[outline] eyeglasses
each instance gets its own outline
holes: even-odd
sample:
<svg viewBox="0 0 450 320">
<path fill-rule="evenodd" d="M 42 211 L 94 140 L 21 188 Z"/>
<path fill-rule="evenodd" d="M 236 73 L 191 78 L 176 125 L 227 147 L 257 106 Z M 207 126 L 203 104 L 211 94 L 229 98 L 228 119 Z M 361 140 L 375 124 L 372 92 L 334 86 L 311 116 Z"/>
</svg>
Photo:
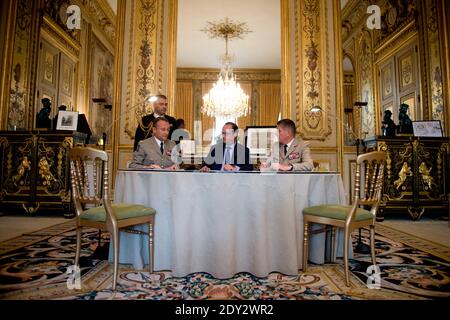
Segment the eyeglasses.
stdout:
<svg viewBox="0 0 450 320">
<path fill-rule="evenodd" d="M 234 131 L 229 131 L 231 132 L 223 132 L 220 134 L 224 135 L 228 135 L 229 136 L 234 135 Z"/>
</svg>

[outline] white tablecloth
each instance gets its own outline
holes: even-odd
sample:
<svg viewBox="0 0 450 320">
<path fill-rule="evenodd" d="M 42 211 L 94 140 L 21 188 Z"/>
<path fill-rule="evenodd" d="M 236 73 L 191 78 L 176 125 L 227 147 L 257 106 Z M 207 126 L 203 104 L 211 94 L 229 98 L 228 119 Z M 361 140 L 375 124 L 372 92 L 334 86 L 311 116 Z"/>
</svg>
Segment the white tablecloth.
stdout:
<svg viewBox="0 0 450 320">
<path fill-rule="evenodd" d="M 286 274 L 295 275 L 302 266 L 303 222 L 302 208 L 314 205 L 344 203 L 345 199 L 342 180 L 339 174 L 319 173 L 300 174 L 252 173 L 224 173 L 130 171 L 118 171 L 115 190 L 115 202 L 135 203 L 150 206 L 156 209 L 155 236 L 155 270 L 172 270 L 174 276 L 184 276 L 193 272 L 207 272 L 218 278 L 227 278 L 244 271 L 263 277 L 274 270 Z M 120 263 L 129 263 L 141 270 L 148 261 L 148 237 L 121 232 L 120 247 Z M 323 263 L 324 257 L 325 237 L 323 233 L 312 237 L 310 247 L 310 260 L 317 263 Z M 337 246 L 338 256 L 343 246 Z M 110 261 L 112 256 L 112 245 L 110 251 Z"/>
</svg>

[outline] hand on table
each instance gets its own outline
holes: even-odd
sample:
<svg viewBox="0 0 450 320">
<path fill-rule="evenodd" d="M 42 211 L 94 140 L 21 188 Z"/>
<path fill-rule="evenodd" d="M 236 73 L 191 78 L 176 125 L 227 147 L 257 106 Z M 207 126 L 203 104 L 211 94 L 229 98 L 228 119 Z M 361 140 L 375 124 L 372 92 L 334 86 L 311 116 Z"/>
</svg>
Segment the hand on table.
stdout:
<svg viewBox="0 0 450 320">
<path fill-rule="evenodd" d="M 237 170 L 236 166 L 229 164 L 225 164 L 223 168 L 224 171 L 235 171 Z"/>
</svg>

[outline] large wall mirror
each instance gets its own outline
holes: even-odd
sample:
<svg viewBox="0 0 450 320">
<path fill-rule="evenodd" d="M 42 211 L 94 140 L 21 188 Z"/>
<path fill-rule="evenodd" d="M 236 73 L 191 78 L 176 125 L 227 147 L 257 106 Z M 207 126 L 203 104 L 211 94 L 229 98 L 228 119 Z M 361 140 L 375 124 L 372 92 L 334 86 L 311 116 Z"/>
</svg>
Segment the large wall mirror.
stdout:
<svg viewBox="0 0 450 320">
<path fill-rule="evenodd" d="M 282 73 L 283 55 L 282 39 L 287 29 L 281 21 L 284 0 L 178 0 L 176 50 L 176 77 L 174 107 L 174 117 L 185 119 L 186 129 L 197 134 L 208 132 L 209 137 L 203 137 L 203 146 L 207 147 L 217 136 L 224 122 L 228 120 L 235 121 L 241 129 L 251 126 L 259 126 L 274 125 L 286 110 L 283 110 L 284 101 L 281 93 L 283 82 Z M 209 92 L 218 78 L 219 71 L 223 65 L 221 59 L 225 52 L 225 39 L 213 38 L 203 31 L 208 26 L 208 22 L 217 23 L 225 21 L 225 17 L 235 23 L 245 23 L 250 32 L 242 35 L 242 39 L 229 40 L 228 51 L 232 56 L 232 67 L 238 83 L 249 99 L 249 113 L 236 119 L 210 116 L 202 112 L 203 96 Z"/>
</svg>

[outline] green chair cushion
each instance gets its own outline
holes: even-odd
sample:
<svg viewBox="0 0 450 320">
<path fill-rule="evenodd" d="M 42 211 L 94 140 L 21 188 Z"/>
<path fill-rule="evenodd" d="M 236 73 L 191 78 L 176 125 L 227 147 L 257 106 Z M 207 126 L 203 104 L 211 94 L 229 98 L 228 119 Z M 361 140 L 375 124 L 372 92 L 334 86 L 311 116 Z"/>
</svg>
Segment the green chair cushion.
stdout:
<svg viewBox="0 0 450 320">
<path fill-rule="evenodd" d="M 156 210 L 152 208 L 146 207 L 142 205 L 121 203 L 122 204 L 112 204 L 112 207 L 117 218 L 119 220 L 138 217 L 156 215 Z M 99 222 L 106 222 L 106 212 L 103 206 L 99 206 L 97 207 L 91 208 L 85 211 L 80 215 L 80 219 Z"/>
<path fill-rule="evenodd" d="M 303 210 L 304 215 L 309 215 L 330 218 L 340 220 L 345 220 L 352 207 L 348 205 L 322 205 L 318 206 L 309 207 L 304 209 Z M 373 217 L 370 211 L 360 208 L 358 208 L 356 212 L 355 219 L 357 221 L 372 219 Z"/>
</svg>

